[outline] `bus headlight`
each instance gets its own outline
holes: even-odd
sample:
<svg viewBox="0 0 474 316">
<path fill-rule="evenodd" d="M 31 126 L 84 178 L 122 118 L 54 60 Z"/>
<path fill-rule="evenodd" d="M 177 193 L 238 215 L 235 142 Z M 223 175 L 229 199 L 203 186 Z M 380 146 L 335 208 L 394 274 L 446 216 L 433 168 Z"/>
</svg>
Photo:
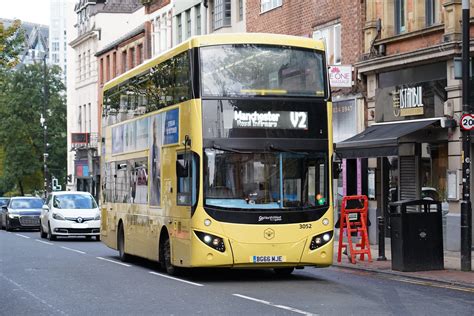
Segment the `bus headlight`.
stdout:
<svg viewBox="0 0 474 316">
<path fill-rule="evenodd" d="M 221 252 L 225 252 L 225 246 L 223 238 L 210 234 L 202 232 L 197 231 L 193 231 L 199 239 L 204 243 L 210 247 Z"/>
<path fill-rule="evenodd" d="M 324 245 L 329 242 L 332 238 L 333 234 L 333 231 L 329 231 L 315 236 L 312 239 L 310 245 L 310 249 L 313 250 L 314 250 Z"/>
</svg>

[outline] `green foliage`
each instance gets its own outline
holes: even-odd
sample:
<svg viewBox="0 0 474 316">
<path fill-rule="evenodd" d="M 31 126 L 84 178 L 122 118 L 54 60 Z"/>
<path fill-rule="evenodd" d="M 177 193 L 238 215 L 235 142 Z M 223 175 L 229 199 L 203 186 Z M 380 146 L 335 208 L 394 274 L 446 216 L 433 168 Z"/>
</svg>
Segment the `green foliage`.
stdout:
<svg viewBox="0 0 474 316">
<path fill-rule="evenodd" d="M 18 61 L 18 56 L 22 48 L 22 44 L 24 40 L 24 33 L 20 30 L 21 22 L 20 20 L 15 20 L 10 27 L 5 27 L 1 21 L 0 23 L 0 68 L 8 69 L 12 68 L 17 65 Z"/>
<path fill-rule="evenodd" d="M 66 106 L 64 98 L 64 86 L 61 80 L 61 72 L 58 67 L 48 68 L 39 63 L 20 67 L 17 71 L 5 72 L 4 84 L 0 92 L 0 117 L 2 117 L 2 124 L 0 124 L 0 143 L 3 147 L 3 160 L 0 160 L 2 173 L 0 177 L 0 191 L 6 192 L 12 190 L 16 185 L 21 194 L 36 192 L 43 189 L 43 158 L 44 146 L 43 129 L 40 123 L 40 118 L 45 105 L 47 109 L 46 121 L 48 141 L 50 145 L 48 149 L 49 156 L 47 162 L 51 175 L 63 179 L 66 174 L 66 141 Z"/>
</svg>

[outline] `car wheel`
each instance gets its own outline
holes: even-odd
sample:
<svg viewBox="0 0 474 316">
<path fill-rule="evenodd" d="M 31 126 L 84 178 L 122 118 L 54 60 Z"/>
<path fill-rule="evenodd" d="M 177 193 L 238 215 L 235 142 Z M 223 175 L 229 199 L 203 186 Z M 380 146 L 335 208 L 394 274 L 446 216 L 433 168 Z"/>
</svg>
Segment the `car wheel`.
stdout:
<svg viewBox="0 0 474 316">
<path fill-rule="evenodd" d="M 294 269 L 293 267 L 288 267 L 284 268 L 275 268 L 273 269 L 276 275 L 277 274 L 279 276 L 287 276 L 293 273 Z"/>
<path fill-rule="evenodd" d="M 85 239 L 89 241 L 93 238 L 92 237 L 88 235 L 89 236 L 84 236 L 87 238 Z"/>
<path fill-rule="evenodd" d="M 172 264 L 171 261 L 171 250 L 170 241 L 168 236 L 165 237 L 167 238 L 163 241 L 162 246 L 162 256 L 160 256 L 160 261 L 162 261 L 162 266 L 166 271 L 169 275 L 178 275 L 180 271 L 180 269 Z"/>
<path fill-rule="evenodd" d="M 51 230 L 50 224 L 48 222 L 48 229 L 47 238 L 51 241 L 57 240 L 56 239 L 56 235 L 53 234 Z"/>
<path fill-rule="evenodd" d="M 10 226 L 9 225 L 8 219 L 6 219 L 5 224 L 5 230 L 7 231 L 11 231 L 12 230 Z"/>
<path fill-rule="evenodd" d="M 44 239 L 45 237 L 46 239 L 47 235 L 44 231 L 43 228 L 41 221 L 40 224 L 40 237 Z"/>
<path fill-rule="evenodd" d="M 124 232 L 123 227 L 121 224 L 119 227 L 118 233 L 117 248 L 118 246 L 119 256 L 120 260 L 123 262 L 129 261 L 130 258 L 128 254 L 125 253 L 125 247 Z"/>
</svg>

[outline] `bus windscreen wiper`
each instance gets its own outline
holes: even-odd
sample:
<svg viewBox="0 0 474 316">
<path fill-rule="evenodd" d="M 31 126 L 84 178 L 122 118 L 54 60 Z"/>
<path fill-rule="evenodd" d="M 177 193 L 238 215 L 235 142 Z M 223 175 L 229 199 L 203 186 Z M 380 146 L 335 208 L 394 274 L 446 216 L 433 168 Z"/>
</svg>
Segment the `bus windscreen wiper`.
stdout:
<svg viewBox="0 0 474 316">
<path fill-rule="evenodd" d="M 285 152 L 295 154 L 301 154 L 304 152 L 299 152 L 293 151 L 286 149 L 278 147 L 272 144 L 271 144 L 267 147 L 272 151 L 281 152 Z"/>
<path fill-rule="evenodd" d="M 245 154 L 243 153 L 248 153 L 250 152 L 245 152 L 231 148 L 222 146 L 221 145 L 213 144 L 212 148 L 218 150 L 220 150 L 228 152 L 238 153 Z"/>
</svg>

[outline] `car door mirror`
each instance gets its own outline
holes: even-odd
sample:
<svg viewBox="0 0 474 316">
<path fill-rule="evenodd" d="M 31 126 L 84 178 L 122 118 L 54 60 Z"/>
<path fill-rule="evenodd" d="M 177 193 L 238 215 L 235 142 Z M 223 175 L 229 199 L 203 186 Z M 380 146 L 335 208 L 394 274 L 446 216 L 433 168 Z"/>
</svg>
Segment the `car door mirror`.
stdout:
<svg viewBox="0 0 474 316">
<path fill-rule="evenodd" d="M 2 211 L 6 212 L 8 208 L 6 207 L 8 206 L 4 205 L 2 207 Z"/>
<path fill-rule="evenodd" d="M 42 209 L 46 212 L 50 211 L 49 210 L 49 209 L 48 205 L 43 205 Z"/>
</svg>

